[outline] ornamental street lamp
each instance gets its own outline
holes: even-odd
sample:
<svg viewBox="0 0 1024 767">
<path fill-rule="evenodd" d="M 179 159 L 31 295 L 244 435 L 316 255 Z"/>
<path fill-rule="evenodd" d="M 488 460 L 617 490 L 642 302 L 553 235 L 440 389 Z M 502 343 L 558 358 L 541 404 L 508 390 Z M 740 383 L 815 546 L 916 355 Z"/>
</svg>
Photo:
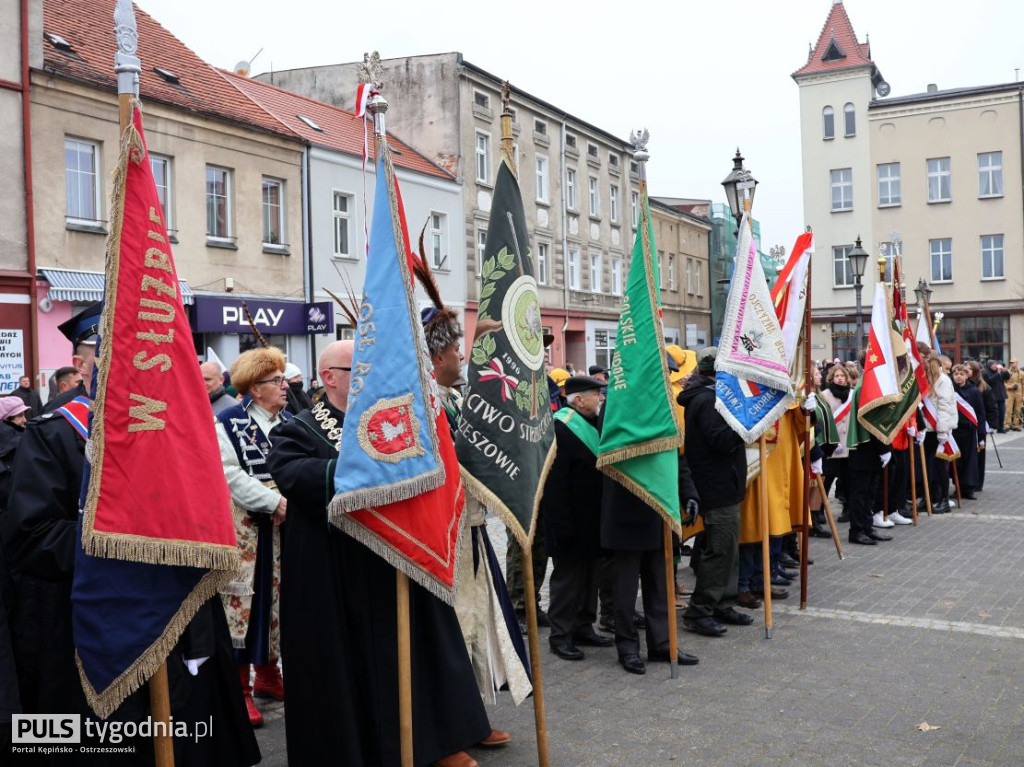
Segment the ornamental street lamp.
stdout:
<svg viewBox="0 0 1024 767">
<path fill-rule="evenodd" d="M 757 181 L 743 165 L 744 158 L 738 147 L 733 160 L 733 168 L 722 184 L 725 189 L 728 203 L 732 214 L 739 226 L 745 211 L 749 212 L 752 207 L 753 200 L 756 189 Z"/>
<path fill-rule="evenodd" d="M 863 249 L 861 239 L 858 235 L 853 249 L 848 256 L 853 271 L 856 300 L 857 332 L 856 339 L 858 354 L 863 348 L 862 285 L 862 279 L 869 255 L 867 251 Z"/>
<path fill-rule="evenodd" d="M 917 300 L 919 306 L 923 307 L 928 305 L 930 301 L 930 297 L 933 292 L 929 287 L 927 282 L 923 278 L 919 278 L 917 286 L 914 290 Z"/>
</svg>

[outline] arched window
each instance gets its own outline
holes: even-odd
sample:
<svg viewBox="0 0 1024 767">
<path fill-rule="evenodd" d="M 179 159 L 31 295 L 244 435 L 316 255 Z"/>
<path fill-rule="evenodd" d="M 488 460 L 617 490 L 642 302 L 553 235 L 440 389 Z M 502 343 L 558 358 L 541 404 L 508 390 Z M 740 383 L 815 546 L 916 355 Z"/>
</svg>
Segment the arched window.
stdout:
<svg viewBox="0 0 1024 767">
<path fill-rule="evenodd" d="M 844 113 L 845 135 L 847 137 L 855 136 L 856 132 L 856 121 L 854 105 L 851 102 L 844 105 Z"/>
<path fill-rule="evenodd" d="M 822 113 L 823 121 L 823 140 L 830 140 L 834 139 L 835 132 L 834 117 L 834 112 L 832 106 L 825 106 Z"/>
</svg>

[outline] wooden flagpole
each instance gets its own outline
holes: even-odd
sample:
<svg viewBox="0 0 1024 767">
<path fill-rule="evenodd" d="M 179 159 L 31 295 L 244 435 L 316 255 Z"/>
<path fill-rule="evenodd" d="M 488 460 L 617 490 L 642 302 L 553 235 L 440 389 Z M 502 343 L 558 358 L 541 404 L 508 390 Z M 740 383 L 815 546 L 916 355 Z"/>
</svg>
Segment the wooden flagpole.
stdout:
<svg viewBox="0 0 1024 767">
<path fill-rule="evenodd" d="M 951 463 L 953 472 L 955 488 L 957 499 L 957 504 L 958 510 L 962 509 L 962 498 L 960 481 L 958 474 L 957 461 L 953 460 Z"/>
<path fill-rule="evenodd" d="M 530 661 L 539 767 L 549 767 L 549 752 L 539 639 L 539 629 L 537 621 L 538 607 L 536 597 L 532 547 L 530 543 L 520 545 L 523 553 L 523 569 L 527 626 L 527 635 Z M 501 153 L 508 161 L 518 180 L 518 169 L 515 163 L 513 140 L 512 113 L 510 107 L 510 84 L 506 79 L 501 85 L 501 96 L 503 108 L 500 121 L 501 129 Z"/>
<path fill-rule="evenodd" d="M 883 518 L 887 521 L 889 514 L 889 467 L 892 462 L 892 453 L 894 450 L 890 444 L 890 463 L 882 467 L 882 484 L 883 506 Z"/>
<path fill-rule="evenodd" d="M 409 581 L 408 576 L 400 570 L 396 569 L 397 636 L 398 666 L 399 722 L 401 767 L 414 767 L 412 699 L 410 606 Z"/>
<path fill-rule="evenodd" d="M 119 136 L 123 136 L 125 132 L 132 123 L 134 104 L 139 94 L 139 77 L 141 73 L 141 62 L 137 55 L 138 35 L 132 0 L 117 0 L 114 11 L 114 30 L 118 48 L 115 58 L 115 69 L 118 85 Z M 171 733 L 171 711 L 167 663 L 166 658 L 149 681 L 149 691 L 151 716 L 154 726 L 162 723 L 163 727 L 154 727 L 153 743 L 156 767 L 174 767 L 173 739 Z"/>
<path fill-rule="evenodd" d="M 800 535 L 800 609 L 807 609 L 810 513 L 811 461 L 810 457 L 814 436 L 810 413 L 804 413 L 805 439 L 803 458 L 804 478 L 802 527 Z M 812 259 L 809 254 L 808 259 L 805 286 L 806 296 L 803 335 L 804 333 L 805 397 L 811 396 L 813 389 L 812 359 L 810 338 L 811 330 L 811 293 Z"/>
<path fill-rule="evenodd" d="M 763 595 L 765 630 L 765 638 L 770 640 L 773 622 L 771 595 L 771 575 L 769 533 L 770 529 L 768 513 L 768 497 L 766 477 L 766 463 L 767 457 L 766 438 L 763 434 L 759 439 L 759 451 L 760 469 L 758 479 L 758 502 L 762 544 L 762 557 Z"/>
<path fill-rule="evenodd" d="M 914 438 L 907 437 L 910 441 L 909 450 L 909 469 L 912 506 L 912 522 L 915 527 L 918 523 L 917 498 L 916 483 L 916 471 L 914 449 Z"/>
<path fill-rule="evenodd" d="M 930 517 L 932 514 L 932 504 L 930 494 L 930 489 L 925 450 L 923 442 L 918 444 L 921 462 L 922 484 L 926 502 L 927 513 Z"/>
<path fill-rule="evenodd" d="M 816 475 L 815 479 L 817 486 L 822 497 L 826 516 L 839 559 L 842 560 L 844 557 L 837 527 L 828 499 L 826 490 L 822 478 Z"/>
<path fill-rule="evenodd" d="M 676 599 L 673 562 L 672 539 L 672 530 L 668 521 L 663 521 L 663 528 L 666 584 L 668 596 L 668 620 L 670 678 L 674 679 L 677 675 L 678 645 L 677 622 L 675 603 Z"/>
<path fill-rule="evenodd" d="M 532 546 L 528 544 L 522 546 L 523 556 L 523 570 L 529 650 L 533 691 L 539 767 L 549 767 L 549 753 L 539 642 L 539 629 L 537 621 L 537 607 L 533 567 Z"/>
</svg>

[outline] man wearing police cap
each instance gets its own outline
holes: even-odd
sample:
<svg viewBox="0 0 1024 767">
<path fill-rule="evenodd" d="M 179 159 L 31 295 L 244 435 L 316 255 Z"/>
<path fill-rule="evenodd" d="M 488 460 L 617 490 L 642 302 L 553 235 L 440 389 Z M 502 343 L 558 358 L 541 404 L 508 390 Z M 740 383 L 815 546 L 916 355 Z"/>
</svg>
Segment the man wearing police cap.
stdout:
<svg viewBox="0 0 1024 767">
<path fill-rule="evenodd" d="M 548 615 L 551 626 L 549 641 L 552 652 L 564 660 L 581 660 L 585 656 L 576 644 L 607 648 L 613 644 L 612 639 L 598 635 L 593 628 L 600 575 L 600 517 L 603 477 L 596 467 L 596 453 L 599 441 L 598 414 L 605 397 L 603 393 L 604 382 L 588 376 L 573 376 L 564 383 L 568 406 L 555 413 L 556 457 L 548 476 L 542 501 L 547 553 L 552 557 L 554 565 L 550 581 L 550 600 Z"/>
</svg>

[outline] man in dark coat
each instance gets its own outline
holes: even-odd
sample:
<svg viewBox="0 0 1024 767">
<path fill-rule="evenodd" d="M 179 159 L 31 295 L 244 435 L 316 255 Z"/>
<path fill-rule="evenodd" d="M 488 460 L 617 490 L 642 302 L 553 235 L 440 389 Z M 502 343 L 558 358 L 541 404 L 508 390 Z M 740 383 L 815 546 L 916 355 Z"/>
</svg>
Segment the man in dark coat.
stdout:
<svg viewBox="0 0 1024 767">
<path fill-rule="evenodd" d="M 878 542 L 892 540 L 892 536 L 877 532 L 873 527 L 875 499 L 882 471 L 886 468 L 892 456 L 890 448 L 865 430 L 866 439 L 855 446 L 850 444 L 850 454 L 848 468 L 848 492 L 847 509 L 850 519 L 849 542 L 863 545 L 874 545 Z M 851 413 L 851 418 L 856 417 L 856 413 Z"/>
<path fill-rule="evenodd" d="M 582 660 L 585 654 L 575 645 L 580 644 L 598 647 L 610 647 L 614 640 L 598 635 L 594 630 L 601 564 L 600 522 L 603 475 L 596 469 L 596 452 L 599 440 L 598 413 L 604 398 L 604 382 L 588 376 L 574 376 L 565 383 L 567 406 L 555 414 L 556 457 L 548 475 L 542 502 L 547 553 L 554 559 L 549 585 L 550 599 L 548 615 L 551 626 L 549 641 L 552 652 L 564 660 Z"/>
<path fill-rule="evenodd" d="M 603 482 L 600 537 L 602 547 L 613 552 L 614 565 L 613 594 L 613 609 L 615 628 L 615 642 L 621 666 L 630 673 L 644 674 L 647 668 L 639 655 L 639 637 L 634 617 L 638 586 L 642 586 L 648 661 L 669 661 L 668 596 L 665 568 L 664 523 L 660 515 L 638 497 L 615 480 L 605 476 Z M 679 455 L 679 494 L 681 502 L 691 516 L 696 517 L 698 496 L 685 458 Z M 693 665 L 699 662 L 696 657 L 680 651 L 677 659 L 680 664 Z"/>
<path fill-rule="evenodd" d="M 10 393 L 12 396 L 16 396 L 23 400 L 30 410 L 29 418 L 34 418 L 42 412 L 42 404 L 40 396 L 31 386 L 31 378 L 28 376 L 22 376 L 19 380 L 19 386 Z"/>
<path fill-rule="evenodd" d="M 750 625 L 754 618 L 738 611 L 726 603 L 727 598 L 736 593 L 738 579 L 740 506 L 746 492 L 747 465 L 744 441 L 715 409 L 715 363 L 717 347 L 707 347 L 697 354 L 697 368 L 678 396 L 678 403 L 685 408 L 685 451 L 700 499 L 705 533 L 696 571 L 696 585 L 683 619 L 683 627 L 692 632 L 715 637 L 727 633 L 723 623 L 734 625 Z"/>
<path fill-rule="evenodd" d="M 240 403 L 225 391 L 223 373 L 220 363 L 215 361 L 208 361 L 200 364 L 200 369 L 211 405 L 212 411 L 215 416 L 226 410 Z"/>
<path fill-rule="evenodd" d="M 289 764 L 298 765 L 338 764 L 348 767 L 395 767 L 400 764 L 395 570 L 385 560 L 329 523 L 325 507 L 334 496 L 334 477 L 349 386 L 353 341 L 331 343 L 320 356 L 319 373 L 326 392 L 320 403 L 273 430 L 268 468 L 280 491 L 289 499 L 288 533 L 282 558 L 281 626 L 287 700 L 286 732 Z M 414 764 L 475 765 L 462 750 L 486 738 L 491 731 L 454 610 L 415 583 L 410 584 Z"/>
<path fill-rule="evenodd" d="M 983 374 L 984 379 L 992 391 L 996 402 L 997 414 L 995 422 L 993 426 L 998 433 L 1005 433 L 1005 422 L 1007 394 L 1006 383 L 1010 378 L 1010 372 L 1005 369 L 998 359 L 989 359 Z"/>
<path fill-rule="evenodd" d="M 0 539 L 14 582 L 14 605 L 11 617 L 11 634 L 23 710 L 25 714 L 68 713 L 93 716 L 84 695 L 76 663 L 71 621 L 71 594 L 78 530 L 79 505 L 90 402 L 81 396 L 29 423 L 18 449 L 9 506 L 0 516 Z M 245 716 L 223 609 L 218 598 L 212 598 L 200 609 L 167 660 L 174 722 L 214 721 L 210 738 L 174 738 L 176 763 L 194 765 L 252 765 L 260 760 L 258 745 Z M 60 326 L 75 348 L 74 365 L 82 372 L 85 385 L 90 383 L 102 303 L 96 303 Z M 134 746 L 134 757 L 123 754 L 75 754 L 75 764 L 151 765 L 153 754 L 150 738 L 138 737 L 122 741 L 122 746 Z M 109 719 L 139 722 L 148 715 L 148 688 L 144 686 L 126 699 Z M 193 678 L 185 668 L 184 659 L 208 658 Z M 66 764 L 66 755 L 56 754 L 40 763 Z"/>
</svg>

